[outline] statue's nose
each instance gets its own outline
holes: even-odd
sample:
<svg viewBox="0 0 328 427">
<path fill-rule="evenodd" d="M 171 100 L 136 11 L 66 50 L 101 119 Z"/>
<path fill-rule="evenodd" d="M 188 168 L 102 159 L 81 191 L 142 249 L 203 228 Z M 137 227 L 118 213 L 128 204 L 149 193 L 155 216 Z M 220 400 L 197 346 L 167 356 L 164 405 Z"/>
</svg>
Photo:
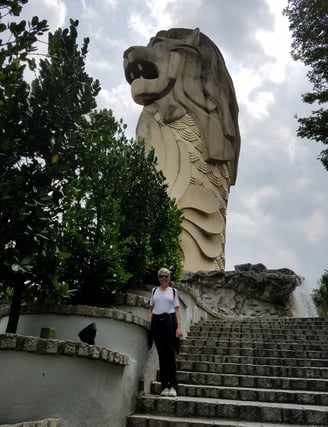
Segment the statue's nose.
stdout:
<svg viewBox="0 0 328 427">
<path fill-rule="evenodd" d="M 135 48 L 135 46 L 131 46 L 133 47 L 130 47 L 124 51 L 123 56 L 123 58 L 127 58 L 130 52 L 132 52 Z"/>
</svg>

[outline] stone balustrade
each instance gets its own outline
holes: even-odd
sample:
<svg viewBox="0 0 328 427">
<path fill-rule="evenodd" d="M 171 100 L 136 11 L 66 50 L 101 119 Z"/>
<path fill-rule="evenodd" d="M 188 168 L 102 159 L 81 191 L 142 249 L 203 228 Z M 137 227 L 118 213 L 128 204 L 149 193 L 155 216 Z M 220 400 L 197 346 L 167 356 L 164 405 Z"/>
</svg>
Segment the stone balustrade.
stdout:
<svg viewBox="0 0 328 427">
<path fill-rule="evenodd" d="M 14 424 L 4 424 L 0 425 L 0 427 L 61 427 L 61 423 L 60 419 L 56 419 L 52 418 L 51 419 L 47 419 L 35 421 L 26 422 Z"/>
<path fill-rule="evenodd" d="M 31 353 L 54 355 L 61 355 L 75 357 L 79 357 L 103 361 L 119 365 L 128 365 L 128 356 L 126 355 L 93 345 L 65 340 L 47 339 L 30 336 L 23 336 L 15 334 L 0 334 L 0 350 L 17 351 L 25 351 Z"/>
</svg>

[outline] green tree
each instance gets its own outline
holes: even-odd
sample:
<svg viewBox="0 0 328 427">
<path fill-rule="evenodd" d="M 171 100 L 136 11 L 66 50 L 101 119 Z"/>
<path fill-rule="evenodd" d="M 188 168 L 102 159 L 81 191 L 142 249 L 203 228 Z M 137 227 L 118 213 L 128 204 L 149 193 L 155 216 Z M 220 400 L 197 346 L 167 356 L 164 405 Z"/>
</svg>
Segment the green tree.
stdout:
<svg viewBox="0 0 328 427">
<path fill-rule="evenodd" d="M 168 197 L 163 175 L 156 170 L 156 163 L 153 152 L 146 156 L 143 141 L 128 141 L 124 134 L 124 127 L 114 119 L 110 110 L 93 111 L 85 125 L 83 142 L 78 153 L 79 165 L 68 186 L 70 197 L 64 198 L 63 215 L 62 247 L 67 255 L 64 281 L 77 290 L 72 301 L 79 303 L 97 304 L 108 302 L 113 291 L 124 288 L 130 281 L 139 282 L 155 274 L 161 264 L 170 265 L 177 277 L 181 271 L 181 257 L 178 247 L 178 237 L 181 231 L 182 214 Z"/>
<path fill-rule="evenodd" d="M 0 23 L 0 30 L 10 42 L 0 42 L 0 120 L 3 125 L 0 136 L 0 255 L 2 266 L 0 273 L 0 298 L 12 298 L 7 332 L 15 332 L 22 302 L 27 295 L 45 303 L 71 296 L 72 290 L 76 289 L 75 301 L 98 301 L 133 280 L 138 282 L 154 274 L 161 265 L 169 266 L 177 277 L 181 270 L 181 260 L 177 240 L 181 230 L 181 213 L 168 197 L 162 174 L 156 171 L 154 153 L 146 156 L 142 141 L 134 142 L 125 140 L 123 123 L 117 123 L 109 110 L 96 111 L 96 96 L 101 88 L 85 71 L 85 61 L 89 40 L 84 38 L 81 50 L 76 43 L 78 21 L 71 20 L 69 29 L 59 29 L 53 34 L 49 33 L 48 54 L 36 64 L 31 54 L 35 53 L 37 38 L 48 30 L 47 23 L 34 17 L 31 22 Z M 7 0 L 1 8 L 1 18 L 17 16 L 26 0 Z M 30 84 L 23 79 L 26 65 L 35 70 L 37 78 Z"/>
<path fill-rule="evenodd" d="M 303 138 L 307 138 L 328 145 L 328 112 L 327 108 L 328 96 L 328 4 L 327 0 L 288 0 L 288 6 L 283 10 L 283 14 L 287 16 L 289 20 L 289 27 L 292 33 L 292 49 L 291 54 L 294 60 L 300 60 L 310 68 L 307 75 L 313 86 L 313 91 L 302 95 L 303 101 L 316 107 L 311 116 L 303 118 L 298 118 L 299 126 L 297 135 Z M 328 171 L 328 148 L 321 152 L 319 158 Z"/>
<path fill-rule="evenodd" d="M 26 114 L 29 109 L 28 100 L 29 86 L 25 81 L 23 75 L 26 64 L 35 69 L 35 61 L 28 55 L 35 50 L 36 38 L 48 30 L 47 23 L 36 18 L 28 25 L 24 20 L 18 23 L 12 22 L 7 24 L 2 21 L 19 16 L 23 5 L 27 1 L 4 1 L 1 5 L 0 33 L 2 37 L 0 41 L 0 120 L 1 124 L 0 145 L 0 219 L 0 256 L 1 260 L 0 281 L 5 295 L 10 294 L 10 288 L 16 288 L 12 300 L 12 309 L 8 331 L 14 331 L 18 320 L 18 313 L 23 292 L 26 282 L 24 276 L 31 274 L 31 252 L 18 247 L 24 238 L 22 230 L 27 213 L 20 202 L 24 192 L 23 187 L 28 184 L 19 171 L 26 170 L 24 162 L 27 157 L 25 142 L 26 122 Z M 15 216 L 19 217 L 18 221 L 14 220 Z"/>
<path fill-rule="evenodd" d="M 4 34 L 10 35 L 8 43 L 1 41 L 0 59 L 1 63 L 0 88 L 0 120 L 2 124 L 0 147 L 0 255 L 2 262 L 0 273 L 0 282 L 4 288 L 13 288 L 13 294 L 7 332 L 16 332 L 22 298 L 25 290 L 42 287 L 42 289 L 59 297 L 66 294 L 68 290 L 66 285 L 58 281 L 62 263 L 61 252 L 57 245 L 58 221 L 60 213 L 60 201 L 67 178 L 74 164 L 74 154 L 77 150 L 80 120 L 96 106 L 95 98 L 100 89 L 99 82 L 90 78 L 84 70 L 84 63 L 87 52 L 88 39 L 84 40 L 82 49 L 79 50 L 76 42 L 78 22 L 71 21 L 70 28 L 49 35 L 48 57 L 40 61 L 40 74 L 31 87 L 24 79 L 24 70 L 27 64 L 35 70 L 36 64 L 30 54 L 34 52 L 38 36 L 48 31 L 47 23 L 35 17 L 29 22 L 18 22 L 0 23 L 0 30 Z M 6 1 L 5 6 L 8 16 L 18 16 L 22 6 L 27 1 Z M 2 12 L 1 19 L 6 15 Z"/>
<path fill-rule="evenodd" d="M 319 316 L 324 317 L 328 317 L 328 270 L 325 270 L 325 271 L 320 280 L 320 285 L 318 289 L 314 289 L 313 293 L 313 297 Z"/>
</svg>

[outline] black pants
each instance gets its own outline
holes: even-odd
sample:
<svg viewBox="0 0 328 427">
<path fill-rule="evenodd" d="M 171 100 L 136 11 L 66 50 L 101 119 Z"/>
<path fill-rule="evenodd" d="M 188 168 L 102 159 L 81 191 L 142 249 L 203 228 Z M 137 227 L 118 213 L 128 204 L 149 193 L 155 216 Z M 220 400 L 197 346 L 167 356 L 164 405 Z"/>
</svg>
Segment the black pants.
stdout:
<svg viewBox="0 0 328 427">
<path fill-rule="evenodd" d="M 171 314 L 165 313 L 161 315 L 152 315 L 151 329 L 158 354 L 159 360 L 160 378 L 162 389 L 172 387 L 177 388 L 176 371 L 176 363 L 175 338 L 177 326 L 177 322 L 175 313 Z"/>
</svg>

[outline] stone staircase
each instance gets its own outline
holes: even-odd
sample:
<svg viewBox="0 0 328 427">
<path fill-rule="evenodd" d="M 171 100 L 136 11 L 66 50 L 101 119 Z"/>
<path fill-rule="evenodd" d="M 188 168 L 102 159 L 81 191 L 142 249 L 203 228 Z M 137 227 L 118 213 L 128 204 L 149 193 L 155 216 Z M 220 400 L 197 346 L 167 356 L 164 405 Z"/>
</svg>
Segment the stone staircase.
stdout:
<svg viewBox="0 0 328 427">
<path fill-rule="evenodd" d="M 174 427 L 218 426 L 227 427 L 328 426 L 328 319 L 318 318 L 241 318 L 233 319 L 204 321 L 191 327 L 190 331 L 181 348 L 177 363 L 178 389 L 178 397 L 159 397 L 160 383 L 155 380 L 151 386 L 151 393 L 137 396 L 136 413 L 128 417 L 126 427 Z"/>
</svg>

